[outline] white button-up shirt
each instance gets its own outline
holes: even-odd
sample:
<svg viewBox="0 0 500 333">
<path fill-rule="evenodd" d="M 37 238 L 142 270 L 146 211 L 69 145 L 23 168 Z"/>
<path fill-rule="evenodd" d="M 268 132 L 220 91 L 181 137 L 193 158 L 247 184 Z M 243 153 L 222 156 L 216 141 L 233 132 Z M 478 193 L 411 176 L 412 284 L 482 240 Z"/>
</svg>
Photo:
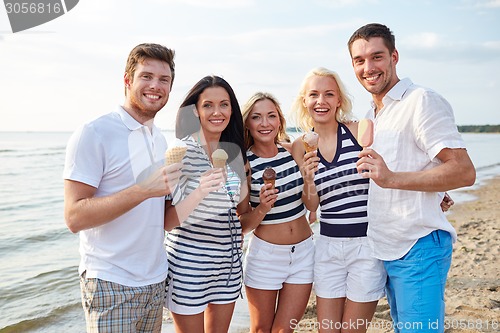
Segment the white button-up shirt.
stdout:
<svg viewBox="0 0 500 333">
<path fill-rule="evenodd" d="M 458 131 L 451 106 L 443 97 L 431 90 L 413 84 L 410 79 L 402 79 L 386 95 L 383 100 L 384 107 L 374 116 L 374 103 L 367 117 L 374 119 L 375 124 L 373 149 L 383 157 L 389 169 L 396 172 L 417 171 L 430 169 L 442 163 L 435 157 L 443 148 L 465 148 L 465 144 Z M 383 260 L 394 260 L 403 257 L 419 239 L 438 229 L 449 231 L 455 242 L 456 233 L 439 206 L 444 193 L 413 191 L 381 188 L 371 180 L 369 189 L 368 212 L 369 220 L 368 237 L 376 258 Z"/>
</svg>

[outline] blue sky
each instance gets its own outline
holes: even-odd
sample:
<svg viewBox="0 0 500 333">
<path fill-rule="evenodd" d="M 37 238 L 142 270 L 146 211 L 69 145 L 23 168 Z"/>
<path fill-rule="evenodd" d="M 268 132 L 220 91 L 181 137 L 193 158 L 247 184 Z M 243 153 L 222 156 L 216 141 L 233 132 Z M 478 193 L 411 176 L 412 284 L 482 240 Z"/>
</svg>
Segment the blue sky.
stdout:
<svg viewBox="0 0 500 333">
<path fill-rule="evenodd" d="M 457 124 L 500 124 L 500 107 L 498 101 L 500 90 L 500 0 L 419 0 L 136 0 L 81 0 L 74 9 L 57 19 L 26 31 L 12 34 L 4 6 L 0 8 L 0 130 L 43 131 L 72 131 L 83 122 L 109 112 L 123 101 L 123 75 L 126 58 L 133 47 L 141 42 L 156 42 L 176 49 L 176 77 L 169 103 L 157 116 L 157 125 L 165 129 L 173 128 L 177 108 L 190 87 L 206 74 L 222 75 L 233 87 L 241 105 L 256 91 L 272 92 L 281 102 L 283 110 L 287 113 L 305 74 L 314 67 L 323 66 L 338 72 L 354 98 L 354 113 L 362 118 L 369 106 L 370 96 L 358 83 L 353 72 L 346 43 L 353 31 L 366 23 L 375 22 L 386 24 L 394 31 L 400 56 L 398 74 L 400 78 L 409 77 L 416 83 L 433 88 L 447 98 L 454 108 Z"/>
</svg>

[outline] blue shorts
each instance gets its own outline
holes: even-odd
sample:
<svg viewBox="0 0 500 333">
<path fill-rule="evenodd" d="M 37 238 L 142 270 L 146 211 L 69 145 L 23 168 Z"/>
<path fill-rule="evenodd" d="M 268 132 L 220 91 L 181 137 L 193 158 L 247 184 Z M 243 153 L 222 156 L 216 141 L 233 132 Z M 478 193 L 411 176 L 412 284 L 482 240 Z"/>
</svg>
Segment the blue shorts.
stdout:
<svg viewBox="0 0 500 333">
<path fill-rule="evenodd" d="M 395 333 L 412 332 L 444 332 L 444 321 L 445 309 L 444 294 L 447 275 L 451 264 L 452 252 L 452 237 L 448 232 L 441 230 L 435 230 L 428 235 L 419 239 L 407 254 L 397 260 L 384 262 L 388 277 L 386 287 L 387 298 L 389 303 Z"/>
</svg>

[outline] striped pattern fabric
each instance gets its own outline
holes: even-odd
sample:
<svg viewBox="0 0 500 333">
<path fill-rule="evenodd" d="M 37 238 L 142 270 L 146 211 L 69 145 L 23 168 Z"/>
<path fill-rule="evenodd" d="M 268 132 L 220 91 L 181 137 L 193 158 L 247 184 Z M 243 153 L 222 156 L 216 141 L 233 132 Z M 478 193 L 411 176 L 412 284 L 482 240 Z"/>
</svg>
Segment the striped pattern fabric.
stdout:
<svg viewBox="0 0 500 333">
<path fill-rule="evenodd" d="M 365 237 L 368 225 L 367 206 L 369 183 L 369 179 L 362 178 L 358 173 L 356 167 L 359 152 L 362 148 L 357 142 L 355 138 L 345 125 L 339 124 L 337 135 L 337 150 L 332 162 L 327 161 L 321 154 L 320 150 L 317 151 L 320 158 L 319 168 L 315 176 L 315 181 L 316 187 L 320 200 L 320 234 L 331 237 Z"/>
<path fill-rule="evenodd" d="M 278 146 L 278 154 L 271 158 L 263 158 L 256 155 L 250 150 L 247 151 L 247 155 L 251 168 L 251 183 L 250 202 L 253 208 L 257 207 L 260 202 L 259 195 L 260 190 L 263 185 L 262 173 L 267 166 L 272 167 L 276 173 L 276 180 L 275 187 L 279 190 L 278 195 L 278 199 L 271 210 L 265 217 L 261 224 L 276 224 L 288 222 L 297 219 L 306 213 L 305 207 L 301 199 L 303 187 L 303 180 L 298 167 L 290 153 L 283 146 Z"/>
<path fill-rule="evenodd" d="M 195 209 L 181 225 L 167 234 L 166 241 L 166 248 L 168 256 L 169 270 L 167 281 L 167 291 L 172 297 L 172 301 L 180 306 L 197 307 L 213 302 L 229 303 L 236 300 L 240 294 L 242 274 L 241 255 L 242 230 L 241 225 L 236 215 L 235 205 L 239 202 L 239 198 L 241 182 L 236 173 L 228 167 L 228 179 L 224 187 L 215 192 L 211 192 Z M 212 168 L 209 159 L 204 150 L 191 136 L 184 140 L 188 147 L 187 152 L 183 160 L 183 168 L 178 187 L 174 192 L 173 201 L 174 205 L 186 197 L 199 186 L 200 175 Z"/>
</svg>

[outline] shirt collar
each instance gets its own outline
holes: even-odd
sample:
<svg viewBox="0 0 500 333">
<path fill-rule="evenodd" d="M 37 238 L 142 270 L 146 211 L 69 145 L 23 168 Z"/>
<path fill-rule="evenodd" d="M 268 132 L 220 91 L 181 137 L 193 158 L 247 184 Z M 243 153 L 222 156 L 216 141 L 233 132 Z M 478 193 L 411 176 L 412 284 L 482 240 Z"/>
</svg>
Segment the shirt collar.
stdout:
<svg viewBox="0 0 500 333">
<path fill-rule="evenodd" d="M 384 106 L 389 104 L 393 101 L 400 101 L 403 97 L 406 92 L 414 83 L 408 78 L 404 78 L 397 82 L 391 89 L 383 98 L 383 102 Z M 371 99 L 371 108 L 367 115 L 367 117 L 371 119 L 375 119 L 375 114 L 376 106 L 375 102 Z"/>
<path fill-rule="evenodd" d="M 384 100 L 387 96 L 393 100 L 397 100 L 397 101 L 401 100 L 408 89 L 411 85 L 413 85 L 412 81 L 408 78 L 405 78 L 396 83 L 396 85 L 385 95 Z"/>
<path fill-rule="evenodd" d="M 134 131 L 146 126 L 140 123 L 136 120 L 126 111 L 124 109 L 122 106 L 119 106 L 116 111 L 120 117 L 125 126 L 131 131 Z M 159 130 L 154 123 L 152 126 L 152 131 L 153 135 L 158 134 Z"/>
</svg>

